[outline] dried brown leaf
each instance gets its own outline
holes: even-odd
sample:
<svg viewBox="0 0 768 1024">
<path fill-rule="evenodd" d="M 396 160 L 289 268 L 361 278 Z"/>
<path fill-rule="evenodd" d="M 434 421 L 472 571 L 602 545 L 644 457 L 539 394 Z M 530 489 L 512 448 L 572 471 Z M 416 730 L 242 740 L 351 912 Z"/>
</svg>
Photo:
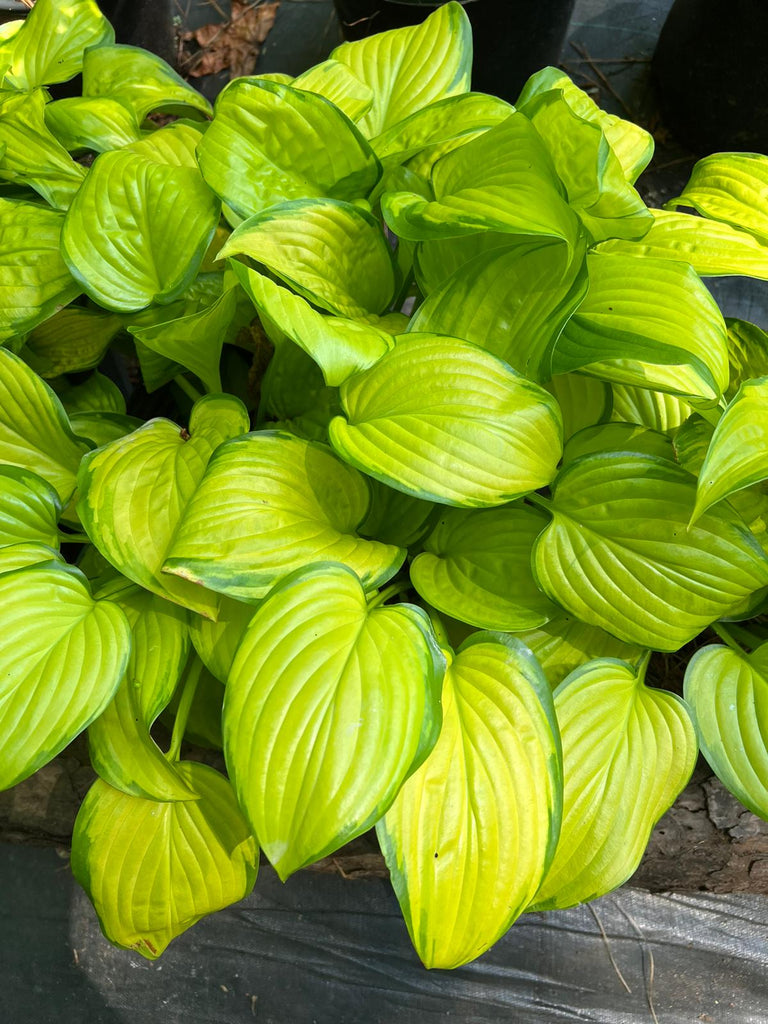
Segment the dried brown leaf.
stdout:
<svg viewBox="0 0 768 1024">
<path fill-rule="evenodd" d="M 223 24 L 217 23 L 207 24 L 182 36 L 186 42 L 194 41 L 201 49 L 189 58 L 187 72 L 189 77 L 199 77 L 228 69 L 230 78 L 253 74 L 262 45 L 273 26 L 279 2 L 255 3 L 251 0 L 232 0 L 230 21 Z"/>
</svg>

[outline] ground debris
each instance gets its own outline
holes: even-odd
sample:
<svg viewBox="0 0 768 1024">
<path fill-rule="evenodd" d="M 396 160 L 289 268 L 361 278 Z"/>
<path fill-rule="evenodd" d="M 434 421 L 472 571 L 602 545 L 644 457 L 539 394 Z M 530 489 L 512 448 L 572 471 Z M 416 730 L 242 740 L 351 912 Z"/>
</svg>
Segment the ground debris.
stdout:
<svg viewBox="0 0 768 1024">
<path fill-rule="evenodd" d="M 199 77 L 228 70 L 230 80 L 237 77 L 250 75 L 254 71 L 261 47 L 273 26 L 280 0 L 269 2 L 262 0 L 231 0 L 231 18 L 227 22 L 210 23 L 182 34 L 181 39 L 184 49 L 179 63 L 182 73 L 187 77 Z"/>
</svg>

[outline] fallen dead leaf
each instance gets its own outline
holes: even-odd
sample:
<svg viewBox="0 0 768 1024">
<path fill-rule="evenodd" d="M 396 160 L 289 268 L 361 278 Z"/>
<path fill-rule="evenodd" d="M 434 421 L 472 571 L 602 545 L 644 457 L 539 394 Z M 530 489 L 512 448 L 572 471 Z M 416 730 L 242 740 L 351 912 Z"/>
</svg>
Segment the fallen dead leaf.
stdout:
<svg viewBox="0 0 768 1024">
<path fill-rule="evenodd" d="M 223 23 L 211 23 L 182 35 L 183 42 L 196 44 L 200 49 L 187 57 L 185 70 L 188 77 L 199 77 L 228 70 L 230 79 L 252 74 L 263 43 L 273 26 L 279 2 L 262 2 L 250 0 L 232 0 L 230 21 Z"/>
</svg>

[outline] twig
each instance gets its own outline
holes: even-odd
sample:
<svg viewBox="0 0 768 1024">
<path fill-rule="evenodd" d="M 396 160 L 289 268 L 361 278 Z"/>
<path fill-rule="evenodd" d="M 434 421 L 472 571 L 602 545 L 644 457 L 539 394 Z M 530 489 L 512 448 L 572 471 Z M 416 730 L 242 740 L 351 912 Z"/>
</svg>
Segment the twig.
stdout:
<svg viewBox="0 0 768 1024">
<path fill-rule="evenodd" d="M 587 903 L 587 907 L 591 913 L 600 931 L 606 950 L 610 962 L 618 978 L 628 994 L 632 994 L 632 990 L 626 980 L 619 968 L 613 956 L 606 932 L 598 915 L 591 903 Z"/>
<path fill-rule="evenodd" d="M 642 932 L 630 914 L 622 907 L 620 903 L 616 902 L 614 904 L 630 924 L 636 933 L 640 940 L 643 960 L 643 972 L 645 978 L 645 967 L 646 951 L 648 955 L 648 975 L 646 987 L 646 995 L 649 1008 L 654 1024 L 659 1024 L 653 1001 L 653 989 L 655 973 L 655 964 L 652 950 L 649 947 Z"/>
<path fill-rule="evenodd" d="M 227 22 L 220 26 L 205 46 L 198 52 L 178 64 L 180 69 L 190 70 L 200 62 L 205 54 L 228 28 L 237 23 L 253 10 L 262 4 L 265 0 L 252 0 L 238 15 L 234 16 Z"/>
<path fill-rule="evenodd" d="M 595 63 L 584 46 L 574 41 L 571 41 L 571 46 L 575 51 L 592 70 L 602 84 L 620 105 L 629 118 L 634 118 L 634 113 L 628 106 L 624 100 L 614 88 L 610 81 Z"/>
</svg>

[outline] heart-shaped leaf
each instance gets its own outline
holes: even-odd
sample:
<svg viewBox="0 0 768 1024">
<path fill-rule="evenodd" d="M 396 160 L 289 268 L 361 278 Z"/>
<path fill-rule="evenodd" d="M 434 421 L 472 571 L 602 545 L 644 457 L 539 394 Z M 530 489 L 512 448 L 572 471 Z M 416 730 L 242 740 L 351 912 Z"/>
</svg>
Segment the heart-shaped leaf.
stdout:
<svg viewBox="0 0 768 1024">
<path fill-rule="evenodd" d="M 424 543 L 424 551 L 412 562 L 410 572 L 414 587 L 423 598 L 440 611 L 464 622 L 484 628 L 511 631 L 532 628 L 542 624 L 559 611 L 536 586 L 531 569 L 531 553 L 534 541 L 548 521 L 538 511 L 520 505 L 478 510 L 443 509 L 435 527 Z"/>
<path fill-rule="evenodd" d="M 768 583 L 768 560 L 738 516 L 725 505 L 707 512 L 689 530 L 688 525 L 695 498 L 695 479 L 673 462 L 650 455 L 609 454 L 585 456 L 563 470 L 556 481 L 551 509 L 554 518 L 538 539 L 534 551 L 534 572 L 542 589 L 577 618 L 607 630 L 627 642 L 666 651 L 676 650 L 715 620 Z"/>
<path fill-rule="evenodd" d="M 343 112 L 351 121 L 356 122 L 371 108 L 374 100 L 374 93 L 372 88 L 361 80 L 344 64 L 336 60 L 328 59 L 310 68 L 292 80 L 286 80 L 284 84 L 289 84 L 294 88 L 318 94 L 326 98 Z"/>
<path fill-rule="evenodd" d="M 735 228 L 740 228 L 750 233 L 762 243 L 768 243 L 768 212 L 765 205 L 765 191 L 768 186 L 768 156 L 752 153 L 717 153 L 698 161 L 687 184 L 679 197 L 668 202 L 666 206 L 673 209 L 682 206 L 692 207 L 705 217 L 724 222 Z"/>
<path fill-rule="evenodd" d="M 682 397 L 698 397 L 714 403 L 728 384 L 728 360 L 724 319 L 712 297 L 690 266 L 677 262 L 610 253 L 588 254 L 589 292 L 567 324 L 554 350 L 552 369 L 555 374 L 577 369 L 614 382 L 667 391 Z"/>
<path fill-rule="evenodd" d="M 194 799 L 194 793 L 174 766 L 164 756 L 150 735 L 150 728 L 161 711 L 169 704 L 189 654 L 188 615 L 183 609 L 119 577 L 99 590 L 98 597 L 109 599 L 122 609 L 131 627 L 133 645 L 125 676 L 113 700 L 89 728 L 89 751 L 92 765 L 101 778 L 122 792 L 161 801 Z"/>
<path fill-rule="evenodd" d="M 550 693 L 545 680 L 529 651 L 516 641 L 498 634 L 478 633 L 462 646 L 446 671 L 443 692 L 443 725 L 438 742 L 422 767 L 407 781 L 377 830 L 408 929 L 417 952 L 427 967 L 452 968 L 473 960 L 499 939 L 532 899 L 552 858 L 559 829 L 562 793 L 560 747 Z"/>
<path fill-rule="evenodd" d="M 337 458 L 326 446 L 305 441 L 286 433 L 263 431 L 243 436 L 219 448 L 185 513 L 164 563 L 165 571 L 245 601 L 259 600 L 285 575 L 313 562 L 329 560 L 343 562 L 356 572 L 367 588 L 377 587 L 395 574 L 405 558 L 405 550 L 360 538 L 356 531 L 367 512 L 371 497 L 365 479 L 357 471 Z"/>
<path fill-rule="evenodd" d="M 471 28 L 466 15 L 458 3 L 443 4 L 419 25 L 377 34 L 355 42 L 344 43 L 332 52 L 331 57 L 347 65 L 357 78 L 372 88 L 374 96 L 372 108 L 360 121 L 360 127 L 368 137 L 378 136 L 387 128 L 398 123 L 414 112 L 438 100 L 469 92 L 472 55 Z"/>
<path fill-rule="evenodd" d="M 359 317 L 383 312 L 392 300 L 395 284 L 394 268 L 390 249 L 378 221 L 369 213 L 349 203 L 328 199 L 311 199 L 283 203 L 247 220 L 234 231 L 219 254 L 219 258 L 241 253 L 266 266 L 314 304 L 345 317 Z M 336 253 L 335 261 L 328 263 L 329 247 Z"/>
<path fill-rule="evenodd" d="M 195 404 L 187 431 L 168 420 L 154 419 L 135 432 L 96 451 L 83 462 L 78 482 L 80 493 L 78 514 L 90 538 L 105 557 L 127 577 L 152 592 L 207 616 L 215 617 L 217 597 L 204 589 L 160 572 L 178 529 L 182 516 L 202 477 L 209 459 L 221 442 L 244 433 L 249 425 L 247 411 L 233 396 L 207 396 Z"/>
<path fill-rule="evenodd" d="M 199 146 L 200 167 L 207 182 L 229 207 L 245 218 L 288 200 L 325 196 L 346 201 L 366 196 L 378 181 L 381 169 L 375 155 L 352 122 L 335 106 L 322 96 L 261 78 L 242 78 L 231 83 L 218 97 L 214 118 Z"/>
<path fill-rule="evenodd" d="M 729 647 L 711 645 L 698 650 L 690 661 L 685 675 L 684 694 L 690 707 L 703 754 L 724 785 L 749 809 L 763 819 L 768 819 L 768 749 L 765 726 L 768 709 L 768 646 L 764 644 L 749 655 Z"/>
<path fill-rule="evenodd" d="M 68 418 L 59 400 L 49 387 L 20 359 L 0 347 L 0 462 L 17 466 L 37 474 L 54 487 L 65 506 L 75 489 L 76 475 L 82 457 L 91 447 L 88 442 L 76 437 L 70 427 Z"/>
<path fill-rule="evenodd" d="M 67 373 L 78 372 L 94 368 L 100 363 L 111 341 L 122 327 L 122 321 L 117 315 L 73 305 L 60 311 L 33 329 L 28 338 L 23 353 L 25 361 L 43 378 L 54 378 Z"/>
<path fill-rule="evenodd" d="M 138 120 L 134 112 L 128 105 L 110 97 L 78 97 L 60 99 L 48 104 L 45 109 L 45 121 L 47 128 L 68 151 L 90 150 L 98 153 L 121 148 L 142 138 Z"/>
<path fill-rule="evenodd" d="M 398 339 L 398 344 L 373 367 L 347 380 L 340 390 L 345 417 L 334 417 L 329 428 L 331 443 L 346 460 L 382 482 L 414 496 L 448 504 L 471 506 L 497 506 L 547 484 L 552 479 L 561 450 L 561 418 L 553 397 L 484 350 L 463 341 L 426 334 L 408 334 Z"/>
<path fill-rule="evenodd" d="M 52 486 L 33 472 L 14 466 L 0 464 L 0 548 L 25 542 L 30 542 L 58 549 L 59 540 L 57 526 L 62 504 Z"/>
<path fill-rule="evenodd" d="M 226 688 L 223 724 L 227 765 L 241 805 L 260 844 L 282 879 L 334 850 L 372 826 L 389 807 L 405 777 L 417 767 L 434 744 L 440 724 L 439 689 L 445 664 L 423 610 L 410 605 L 369 607 L 357 577 L 344 566 L 327 563 L 296 573 L 278 585 L 256 612 L 235 657 Z"/>
<path fill-rule="evenodd" d="M 75 877 L 91 898 L 106 936 L 117 946 L 137 951 L 151 961 L 160 956 L 170 942 L 202 917 L 243 899 L 253 889 L 258 867 L 258 850 L 226 779 L 207 765 L 182 761 L 176 769 L 199 799 L 161 803 L 122 793 L 99 779 L 88 792 L 75 822 L 71 864 Z"/>
<path fill-rule="evenodd" d="M 35 542 L 28 541 L 8 545 L 0 548 L 0 575 L 31 566 L 51 562 L 63 564 L 63 560 L 58 551 L 51 547 Z"/>
<path fill-rule="evenodd" d="M 552 689 L 561 683 L 575 669 L 597 658 L 611 658 L 637 663 L 644 652 L 642 648 L 625 643 L 601 629 L 566 615 L 559 615 L 536 629 L 516 632 L 516 636 L 530 649 L 543 670 Z"/>
<path fill-rule="evenodd" d="M 653 827 L 687 783 L 698 757 L 696 737 L 686 705 L 676 695 L 647 687 L 644 682 L 647 661 L 638 669 L 617 660 L 596 660 L 571 674 L 555 691 L 555 708 L 562 738 L 564 791 L 562 828 L 554 859 L 531 908 L 538 910 L 569 907 L 596 898 L 621 885 L 637 868 Z"/>
<path fill-rule="evenodd" d="M 97 157 L 68 212 L 62 232 L 62 252 L 74 277 L 81 283 L 85 291 L 103 307 L 118 311 L 140 310 L 154 302 L 167 303 L 182 293 L 194 279 L 219 220 L 219 204 L 196 170 L 183 166 L 170 166 L 126 150 L 105 153 Z M 102 230 L 93 231 L 93 224 L 102 225 Z"/>
<path fill-rule="evenodd" d="M 238 647 L 255 611 L 254 606 L 222 596 L 216 622 L 196 616 L 190 623 L 189 630 L 192 643 L 199 657 L 213 677 L 222 683 L 226 683 Z"/>
<path fill-rule="evenodd" d="M 101 713 L 114 694 L 126 668 L 131 646 L 130 628 L 122 612 L 113 603 L 93 601 L 84 577 L 73 568 L 48 562 L 0 575 L 0 634 L 5 639 L 0 652 L 0 730 L 4 739 L 0 756 L 0 789 L 10 788 L 48 762 Z"/>
</svg>

